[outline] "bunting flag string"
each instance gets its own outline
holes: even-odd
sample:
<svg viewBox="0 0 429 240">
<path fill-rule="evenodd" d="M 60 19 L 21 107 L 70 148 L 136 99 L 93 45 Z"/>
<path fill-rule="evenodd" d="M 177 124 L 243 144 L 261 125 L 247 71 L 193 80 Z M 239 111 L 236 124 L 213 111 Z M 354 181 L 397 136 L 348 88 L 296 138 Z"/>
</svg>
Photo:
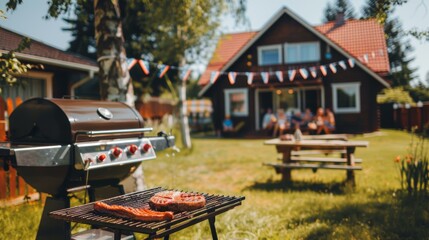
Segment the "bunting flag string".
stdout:
<svg viewBox="0 0 429 240">
<path fill-rule="evenodd" d="M 237 76 L 242 75 L 247 76 L 247 84 L 249 85 L 253 84 L 255 74 L 260 74 L 264 84 L 268 84 L 270 75 L 275 75 L 279 82 L 284 82 L 284 74 L 286 74 L 288 78 L 292 83 L 295 79 L 298 72 L 302 79 L 315 78 L 322 76 L 326 77 L 328 74 L 328 67 L 331 73 L 335 75 L 338 71 L 337 65 L 343 70 L 347 70 L 349 68 L 354 68 L 357 58 L 361 63 L 368 64 L 371 56 L 371 61 L 379 56 L 384 56 L 385 52 L 381 49 L 378 49 L 359 56 L 325 64 L 326 65 L 315 66 L 301 67 L 284 71 L 276 70 L 278 71 L 248 72 L 237 72 L 233 71 L 229 72 L 212 71 L 210 74 L 210 78 L 209 82 L 213 84 L 216 82 L 220 75 L 227 75 L 230 84 L 236 84 Z M 156 66 L 157 70 L 157 76 L 161 78 L 171 69 L 175 69 L 180 70 L 180 77 L 182 81 L 187 81 L 192 71 L 188 66 L 185 67 L 173 66 L 152 62 L 142 59 L 126 59 L 127 65 L 129 70 L 134 67 L 137 63 L 146 75 L 149 75 L 150 65 Z"/>
</svg>

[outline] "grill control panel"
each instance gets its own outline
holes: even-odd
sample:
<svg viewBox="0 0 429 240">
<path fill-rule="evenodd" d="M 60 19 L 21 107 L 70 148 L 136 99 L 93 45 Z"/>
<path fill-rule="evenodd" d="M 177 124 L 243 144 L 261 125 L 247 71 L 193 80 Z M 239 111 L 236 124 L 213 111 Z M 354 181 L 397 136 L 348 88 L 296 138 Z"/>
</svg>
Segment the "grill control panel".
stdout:
<svg viewBox="0 0 429 240">
<path fill-rule="evenodd" d="M 139 139 L 123 139 L 104 141 L 81 143 L 77 143 L 75 146 L 75 168 L 79 170 L 87 170 L 131 163 L 139 162 L 156 158 L 155 150 L 149 139 L 145 138 Z"/>
</svg>

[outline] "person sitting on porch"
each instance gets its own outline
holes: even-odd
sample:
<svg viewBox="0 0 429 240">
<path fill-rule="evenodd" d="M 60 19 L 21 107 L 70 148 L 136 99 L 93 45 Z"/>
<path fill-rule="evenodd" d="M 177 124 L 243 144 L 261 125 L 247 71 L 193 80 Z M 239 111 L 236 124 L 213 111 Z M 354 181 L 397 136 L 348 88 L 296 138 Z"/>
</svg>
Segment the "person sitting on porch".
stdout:
<svg viewBox="0 0 429 240">
<path fill-rule="evenodd" d="M 268 108 L 266 113 L 265 113 L 263 117 L 262 128 L 267 130 L 271 130 L 275 125 L 277 120 L 274 114 L 273 113 L 271 108 Z"/>
<path fill-rule="evenodd" d="M 302 121 L 303 123 L 303 118 L 301 113 L 302 112 L 298 111 L 294 113 L 291 118 L 291 127 L 295 129 L 295 128 L 299 127 L 297 128 L 301 127 Z"/>
<path fill-rule="evenodd" d="M 277 136 L 277 132 L 279 132 L 279 135 L 282 135 L 285 130 L 289 128 L 289 124 L 287 120 L 287 117 L 283 109 L 279 109 L 277 115 L 277 122 L 275 126 L 274 125 L 273 137 L 275 137 Z"/>
<path fill-rule="evenodd" d="M 312 121 L 314 117 L 313 114 L 309 108 L 306 108 L 304 113 L 302 117 L 302 118 L 301 126 L 306 126 Z"/>
<path fill-rule="evenodd" d="M 323 131 L 326 135 L 327 134 L 333 133 L 331 132 L 335 130 L 335 120 L 333 112 L 328 108 L 326 110 L 326 114 L 322 107 L 317 110 L 317 113 L 315 119 L 317 127 L 317 131 L 316 132 L 317 134 L 321 134 Z"/>
<path fill-rule="evenodd" d="M 224 132 L 233 131 L 234 129 L 232 120 L 231 120 L 229 115 L 226 115 L 224 120 L 223 123 L 223 130 Z"/>
</svg>

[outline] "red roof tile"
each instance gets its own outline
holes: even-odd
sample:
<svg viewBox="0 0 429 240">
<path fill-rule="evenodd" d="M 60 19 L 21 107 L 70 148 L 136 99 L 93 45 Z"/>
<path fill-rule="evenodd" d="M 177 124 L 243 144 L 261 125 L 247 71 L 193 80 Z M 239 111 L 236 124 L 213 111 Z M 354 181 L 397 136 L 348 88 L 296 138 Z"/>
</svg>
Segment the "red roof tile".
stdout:
<svg viewBox="0 0 429 240">
<path fill-rule="evenodd" d="M 381 25 L 374 19 L 367 20 L 349 20 L 344 24 L 338 27 L 335 27 L 335 22 L 330 22 L 323 25 L 317 26 L 314 28 L 323 34 L 350 54 L 356 58 L 361 57 L 366 54 L 368 54 L 369 60 L 366 65 L 373 71 L 380 74 L 386 73 L 390 71 L 385 36 L 384 31 Z M 376 54 L 374 58 L 372 57 L 373 53 Z"/>
<path fill-rule="evenodd" d="M 97 67 L 97 62 L 86 57 L 71 53 L 63 51 L 45 44 L 36 40 L 32 40 L 30 47 L 22 51 L 21 53 L 40 57 L 80 64 Z M 16 49 L 24 36 L 11 31 L 0 27 L 0 50 L 10 51 Z"/>
<path fill-rule="evenodd" d="M 351 55 L 357 59 L 365 54 L 369 54 L 369 60 L 367 66 L 373 71 L 380 74 L 384 74 L 389 72 L 389 63 L 383 27 L 374 20 L 347 20 L 344 24 L 338 27 L 334 27 L 334 22 L 330 22 L 314 28 Z M 210 79 L 211 72 L 220 70 L 259 32 L 247 32 L 243 33 L 225 34 L 219 41 L 213 56 L 208 65 L 206 70 L 201 77 L 199 81 L 199 85 L 206 85 Z M 376 54 L 376 58 L 372 58 L 372 51 Z"/>
</svg>

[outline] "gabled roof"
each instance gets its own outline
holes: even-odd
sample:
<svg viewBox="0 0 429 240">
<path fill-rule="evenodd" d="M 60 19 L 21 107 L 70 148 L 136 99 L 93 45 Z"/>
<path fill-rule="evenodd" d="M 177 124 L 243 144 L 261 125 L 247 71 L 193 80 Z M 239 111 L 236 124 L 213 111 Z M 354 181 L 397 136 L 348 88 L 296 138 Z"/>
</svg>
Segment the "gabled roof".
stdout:
<svg viewBox="0 0 429 240">
<path fill-rule="evenodd" d="M 235 39 L 236 34 L 227 34 L 223 36 L 218 44 L 214 54 L 205 71 L 199 81 L 199 84 L 205 86 L 200 93 L 201 96 L 208 88 L 212 84 L 209 84 L 210 76 L 212 71 L 225 71 L 284 14 L 287 14 L 324 41 L 330 46 L 348 58 L 357 58 L 356 64 L 376 79 L 386 87 L 390 86 L 379 74 L 384 74 L 389 72 L 389 65 L 383 28 L 374 20 L 351 20 L 340 26 L 335 26 L 334 22 L 330 22 L 326 24 L 316 27 L 311 26 L 308 23 L 285 7 L 272 17 L 266 25 L 258 32 L 241 33 L 239 38 Z M 375 50 L 382 50 L 382 57 L 377 57 L 377 61 L 371 61 L 366 65 L 358 60 L 363 54 L 367 54 Z M 231 48 L 228 46 L 238 46 L 229 54 L 224 54 Z M 349 38 L 354 38 L 352 42 Z M 367 41 L 371 41 L 370 45 Z"/>
<path fill-rule="evenodd" d="M 367 54 L 371 55 L 372 51 L 378 56 L 374 58 L 370 56 L 370 61 L 366 65 L 373 71 L 380 74 L 388 73 L 390 70 L 384 31 L 381 25 L 374 19 L 368 19 L 366 20 L 347 20 L 343 25 L 336 27 L 335 22 L 331 22 L 315 27 L 316 29 L 353 56 L 357 58 Z M 378 51 L 382 49 L 382 53 Z"/>
<path fill-rule="evenodd" d="M 65 68 L 85 71 L 89 71 L 98 72 L 98 66 L 97 62 L 86 57 L 64 51 L 58 49 L 36 40 L 32 39 L 30 47 L 25 49 L 21 52 L 16 54 L 19 59 L 58 66 Z M 0 27 L 0 52 L 8 52 L 17 48 L 19 43 L 24 36 L 7 29 Z"/>
</svg>

